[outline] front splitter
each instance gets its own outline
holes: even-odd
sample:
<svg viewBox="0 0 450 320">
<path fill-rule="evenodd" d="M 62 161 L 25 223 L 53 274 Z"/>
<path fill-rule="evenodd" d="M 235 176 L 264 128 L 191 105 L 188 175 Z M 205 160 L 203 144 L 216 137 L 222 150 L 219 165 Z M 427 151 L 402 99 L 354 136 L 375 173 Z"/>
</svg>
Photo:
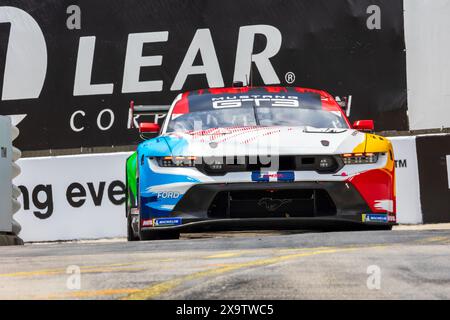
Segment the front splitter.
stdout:
<svg viewBox="0 0 450 320">
<path fill-rule="evenodd" d="M 376 230 L 384 230 L 388 229 L 397 224 L 393 223 L 367 222 L 333 217 L 333 218 L 314 217 L 312 218 L 249 218 L 241 219 L 237 218 L 231 219 L 210 219 L 206 220 L 194 219 L 183 219 L 183 224 L 174 226 L 158 227 L 141 228 L 141 231 L 168 231 L 191 232 L 214 231 L 229 231 L 260 230 L 319 230 L 323 231 Z"/>
</svg>

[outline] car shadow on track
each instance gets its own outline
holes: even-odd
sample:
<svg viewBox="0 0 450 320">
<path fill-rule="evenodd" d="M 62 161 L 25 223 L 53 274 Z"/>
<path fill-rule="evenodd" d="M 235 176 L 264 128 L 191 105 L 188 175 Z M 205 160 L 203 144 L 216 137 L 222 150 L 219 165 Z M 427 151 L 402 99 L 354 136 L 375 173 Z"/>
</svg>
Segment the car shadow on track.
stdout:
<svg viewBox="0 0 450 320">
<path fill-rule="evenodd" d="M 322 231 L 316 230 L 264 230 L 260 231 L 238 231 L 218 232 L 196 233 L 183 233 L 180 235 L 180 239 L 191 239 L 189 240 L 198 239 L 223 238 L 248 237 L 248 238 L 266 236 L 292 235 L 298 234 L 313 233 L 323 232 Z"/>
</svg>

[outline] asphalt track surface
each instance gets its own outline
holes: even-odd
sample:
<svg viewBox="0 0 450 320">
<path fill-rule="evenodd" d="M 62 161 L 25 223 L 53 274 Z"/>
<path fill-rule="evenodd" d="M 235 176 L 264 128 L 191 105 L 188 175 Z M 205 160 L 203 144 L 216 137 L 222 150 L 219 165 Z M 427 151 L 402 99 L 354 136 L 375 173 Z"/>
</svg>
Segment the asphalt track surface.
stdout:
<svg viewBox="0 0 450 320">
<path fill-rule="evenodd" d="M 320 233 L 310 232 L 261 232 L 184 235 L 182 240 L 128 243 L 124 240 L 39 244 L 28 244 L 23 247 L 0 247 L 0 299 L 381 299 L 450 299 L 450 230 L 406 230 Z"/>
</svg>

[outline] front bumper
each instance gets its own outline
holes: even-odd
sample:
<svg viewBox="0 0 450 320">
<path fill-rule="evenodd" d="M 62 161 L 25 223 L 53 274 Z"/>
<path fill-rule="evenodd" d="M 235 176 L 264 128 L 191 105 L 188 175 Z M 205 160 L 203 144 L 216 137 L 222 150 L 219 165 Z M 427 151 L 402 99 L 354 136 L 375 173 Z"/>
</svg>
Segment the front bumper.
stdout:
<svg viewBox="0 0 450 320">
<path fill-rule="evenodd" d="M 260 214 L 259 218 L 272 217 L 279 217 L 279 213 L 285 217 L 284 212 L 290 212 L 289 216 L 302 217 L 335 216 L 357 215 L 371 212 L 369 207 L 356 189 L 350 184 L 346 182 L 277 182 L 257 183 L 252 182 L 248 183 L 227 183 L 199 184 L 192 186 L 173 209 L 173 214 L 186 218 L 227 218 L 236 217 L 241 218 L 256 217 L 251 213 L 256 212 Z M 282 205 L 275 210 L 266 208 L 264 203 L 257 204 L 260 200 L 265 198 L 277 200 L 292 200 L 292 202 Z M 213 212 L 211 207 L 220 195 L 226 196 L 221 200 L 230 202 L 217 213 Z M 242 210 L 238 207 L 233 205 L 233 200 L 238 205 L 246 206 L 246 210 Z M 233 215 L 233 209 L 239 211 L 239 215 Z M 324 201 L 329 202 L 327 206 L 321 207 Z M 295 207 L 302 206 L 302 210 L 296 211 Z M 296 206 L 292 206 L 293 201 L 297 201 Z M 251 206 L 252 202 L 256 206 Z"/>
<path fill-rule="evenodd" d="M 311 181 L 309 182 L 223 183 L 205 183 L 192 186 L 175 206 L 168 217 L 177 217 L 177 224 L 168 226 L 157 226 L 153 222 L 145 227 L 141 226 L 141 230 L 150 229 L 166 229 L 190 232 L 201 230 L 228 230 L 321 228 L 354 229 L 362 226 L 383 227 L 395 224 L 395 216 L 387 213 L 374 213 L 370 208 L 359 192 L 350 182 L 342 181 Z M 144 216 L 140 219 L 159 219 L 151 216 Z"/>
</svg>

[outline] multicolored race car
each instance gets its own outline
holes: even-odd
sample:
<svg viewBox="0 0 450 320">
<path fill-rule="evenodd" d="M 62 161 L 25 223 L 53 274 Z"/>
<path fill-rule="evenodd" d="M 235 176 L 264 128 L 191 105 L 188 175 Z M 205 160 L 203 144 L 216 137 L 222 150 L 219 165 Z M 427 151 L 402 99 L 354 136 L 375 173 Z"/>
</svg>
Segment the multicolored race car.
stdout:
<svg viewBox="0 0 450 320">
<path fill-rule="evenodd" d="M 369 133 L 375 128 L 372 120 L 357 121 L 351 125 L 339 103 L 329 94 L 323 91 L 294 87 L 235 87 L 231 88 L 207 89 L 180 94 L 169 108 L 162 127 L 154 123 L 139 123 L 141 135 L 158 132 L 159 136 L 140 142 L 136 152 L 127 159 L 127 197 L 126 208 L 129 241 L 168 238 L 178 238 L 180 233 L 207 230 L 278 229 L 300 229 L 317 227 L 390 229 L 396 221 L 395 170 L 393 148 L 386 138 Z M 132 106 L 130 110 L 131 118 L 140 113 L 148 114 L 162 112 L 151 106 Z"/>
</svg>

